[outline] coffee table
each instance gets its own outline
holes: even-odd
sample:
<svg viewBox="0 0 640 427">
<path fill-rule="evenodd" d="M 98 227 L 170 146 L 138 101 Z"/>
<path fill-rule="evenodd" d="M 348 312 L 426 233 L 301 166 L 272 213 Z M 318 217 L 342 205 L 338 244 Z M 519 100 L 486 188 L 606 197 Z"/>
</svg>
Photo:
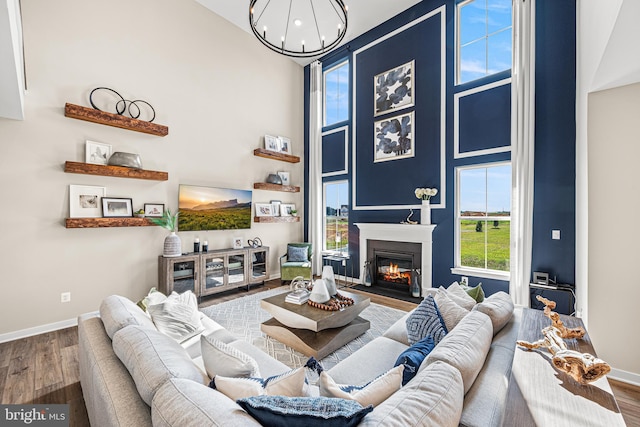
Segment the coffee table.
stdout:
<svg viewBox="0 0 640 427">
<path fill-rule="evenodd" d="M 287 292 L 260 300 L 260 306 L 269 313 L 274 317 L 261 324 L 261 331 L 267 335 L 298 351 L 307 356 L 311 356 L 320 359 L 331 353 L 367 331 L 370 327 L 370 322 L 359 317 L 360 312 L 370 305 L 370 299 L 358 294 L 343 291 L 339 294 L 354 299 L 354 304 L 339 311 L 327 311 L 313 307 L 307 304 L 299 305 L 285 302 Z"/>
</svg>

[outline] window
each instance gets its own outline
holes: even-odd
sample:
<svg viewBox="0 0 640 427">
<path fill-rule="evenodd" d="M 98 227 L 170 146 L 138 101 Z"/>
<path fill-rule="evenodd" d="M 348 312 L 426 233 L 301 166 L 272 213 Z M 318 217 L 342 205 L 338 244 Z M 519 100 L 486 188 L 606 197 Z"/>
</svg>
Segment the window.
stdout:
<svg viewBox="0 0 640 427">
<path fill-rule="evenodd" d="M 466 0 L 457 4 L 457 83 L 464 83 L 502 71 L 511 69 L 512 59 L 512 0 Z"/>
<path fill-rule="evenodd" d="M 349 110 L 349 62 L 343 62 L 324 71 L 323 76 L 324 114 L 324 126 L 328 126 L 337 123 L 348 120 Z"/>
<path fill-rule="evenodd" d="M 323 237 L 324 235 L 323 251 L 338 252 L 344 252 L 348 253 L 348 239 L 349 211 L 348 204 L 349 202 L 348 181 L 332 181 L 324 183 L 324 224 Z"/>
<path fill-rule="evenodd" d="M 483 273 L 495 273 L 495 276 L 504 276 L 509 272 L 510 254 L 510 222 L 511 200 L 511 163 L 496 163 L 488 165 L 480 165 L 457 168 L 457 210 L 456 228 L 457 242 L 456 247 L 457 267 L 466 270 L 463 272 L 472 275 L 475 270 L 481 278 Z M 484 277 L 493 277 L 489 275 Z"/>
</svg>

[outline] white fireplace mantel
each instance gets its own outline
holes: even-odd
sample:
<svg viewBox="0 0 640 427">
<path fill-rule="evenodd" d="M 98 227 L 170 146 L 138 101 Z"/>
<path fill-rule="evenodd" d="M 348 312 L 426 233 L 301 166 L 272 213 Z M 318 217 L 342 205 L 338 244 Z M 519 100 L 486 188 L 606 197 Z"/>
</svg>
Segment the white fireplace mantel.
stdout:
<svg viewBox="0 0 640 427">
<path fill-rule="evenodd" d="M 421 253 L 421 270 L 422 274 L 421 278 L 422 296 L 426 295 L 427 289 L 432 288 L 432 233 L 436 226 L 433 224 L 429 225 L 415 224 L 417 225 L 405 224 L 369 223 L 354 223 L 360 230 L 359 244 L 360 252 L 359 260 L 361 268 L 365 264 L 367 253 L 367 240 L 376 240 L 398 242 L 403 242 L 420 243 L 422 248 Z"/>
</svg>

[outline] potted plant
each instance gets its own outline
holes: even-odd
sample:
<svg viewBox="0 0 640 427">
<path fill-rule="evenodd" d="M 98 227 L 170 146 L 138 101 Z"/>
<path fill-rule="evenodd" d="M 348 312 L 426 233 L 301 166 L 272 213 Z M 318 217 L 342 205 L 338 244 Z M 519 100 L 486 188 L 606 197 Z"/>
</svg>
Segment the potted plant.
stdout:
<svg viewBox="0 0 640 427">
<path fill-rule="evenodd" d="M 170 209 L 167 209 L 160 218 L 148 218 L 154 224 L 162 227 L 172 232 L 165 238 L 164 242 L 163 257 L 176 257 L 182 255 L 181 246 L 181 241 L 179 237 L 176 233 L 179 211 L 172 215 Z"/>
</svg>

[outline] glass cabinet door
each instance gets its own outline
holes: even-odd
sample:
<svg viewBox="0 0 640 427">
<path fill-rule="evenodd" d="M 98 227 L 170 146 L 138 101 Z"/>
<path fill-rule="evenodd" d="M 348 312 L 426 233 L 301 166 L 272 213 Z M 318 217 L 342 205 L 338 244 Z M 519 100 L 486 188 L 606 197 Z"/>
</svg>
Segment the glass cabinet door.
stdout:
<svg viewBox="0 0 640 427">
<path fill-rule="evenodd" d="M 172 269 L 173 289 L 175 292 L 180 293 L 190 290 L 196 293 L 197 267 L 196 261 L 191 260 L 189 261 L 185 261 L 175 262 Z"/>
<path fill-rule="evenodd" d="M 245 282 L 245 267 L 246 261 L 244 253 L 242 254 L 234 254 L 228 256 L 228 284 L 232 285 Z"/>
<path fill-rule="evenodd" d="M 204 286 L 202 290 L 204 294 L 213 289 L 224 286 L 224 277 L 225 273 L 224 264 L 224 256 L 212 256 L 210 257 L 203 257 L 204 261 Z"/>
<path fill-rule="evenodd" d="M 251 253 L 252 260 L 251 269 L 251 280 L 263 280 L 266 276 L 267 272 L 266 270 L 267 266 L 266 262 L 267 253 L 265 249 L 260 251 L 256 250 Z"/>
</svg>

